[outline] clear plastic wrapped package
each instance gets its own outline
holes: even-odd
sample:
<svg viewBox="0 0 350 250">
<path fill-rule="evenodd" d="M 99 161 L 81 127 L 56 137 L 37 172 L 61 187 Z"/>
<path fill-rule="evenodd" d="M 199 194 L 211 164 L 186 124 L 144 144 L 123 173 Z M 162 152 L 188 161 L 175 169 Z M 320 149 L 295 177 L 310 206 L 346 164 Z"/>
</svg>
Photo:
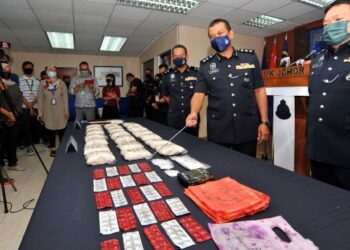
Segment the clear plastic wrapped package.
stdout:
<svg viewBox="0 0 350 250">
<path fill-rule="evenodd" d="M 192 170 L 200 168 L 204 168 L 205 169 L 210 168 L 210 166 L 199 161 L 189 155 L 183 155 L 179 156 L 173 156 L 169 158 L 182 166 L 187 169 Z"/>
</svg>

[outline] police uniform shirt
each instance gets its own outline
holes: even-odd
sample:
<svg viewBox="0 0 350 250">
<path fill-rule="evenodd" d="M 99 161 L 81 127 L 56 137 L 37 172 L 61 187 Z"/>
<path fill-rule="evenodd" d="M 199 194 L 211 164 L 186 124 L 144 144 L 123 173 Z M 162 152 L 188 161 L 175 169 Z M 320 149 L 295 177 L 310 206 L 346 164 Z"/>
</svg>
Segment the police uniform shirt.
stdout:
<svg viewBox="0 0 350 250">
<path fill-rule="evenodd" d="M 350 167 L 350 42 L 341 46 L 336 53 L 331 47 L 320 52 L 312 61 L 310 72 L 309 91 L 308 123 L 307 138 L 307 153 L 310 159 L 320 162 L 338 166 Z"/>
<path fill-rule="evenodd" d="M 253 50 L 241 49 L 234 51 L 230 58 L 226 58 L 222 57 L 218 54 L 214 54 L 202 60 L 195 92 L 203 93 L 208 95 L 207 124 L 208 140 L 220 143 L 238 144 L 251 141 L 256 140 L 259 121 L 259 117 L 254 90 L 264 86 L 258 59 Z"/>
<path fill-rule="evenodd" d="M 190 112 L 190 105 L 192 96 L 193 96 L 196 83 L 198 76 L 198 68 L 192 67 L 187 67 L 185 71 L 182 73 L 176 69 L 171 69 L 165 72 L 162 79 L 161 84 L 161 95 L 169 97 L 168 124 L 169 125 L 176 128 L 181 128 L 185 126 L 186 118 Z"/>
</svg>

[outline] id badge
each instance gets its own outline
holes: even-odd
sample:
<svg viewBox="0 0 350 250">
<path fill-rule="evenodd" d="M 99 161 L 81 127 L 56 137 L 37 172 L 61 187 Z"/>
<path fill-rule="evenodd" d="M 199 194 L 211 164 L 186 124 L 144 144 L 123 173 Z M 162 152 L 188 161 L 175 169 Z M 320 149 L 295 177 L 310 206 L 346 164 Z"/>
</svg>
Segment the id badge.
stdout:
<svg viewBox="0 0 350 250">
<path fill-rule="evenodd" d="M 52 105 L 56 105 L 56 103 L 57 103 L 55 98 L 52 98 L 52 102 L 51 100 Z"/>
</svg>

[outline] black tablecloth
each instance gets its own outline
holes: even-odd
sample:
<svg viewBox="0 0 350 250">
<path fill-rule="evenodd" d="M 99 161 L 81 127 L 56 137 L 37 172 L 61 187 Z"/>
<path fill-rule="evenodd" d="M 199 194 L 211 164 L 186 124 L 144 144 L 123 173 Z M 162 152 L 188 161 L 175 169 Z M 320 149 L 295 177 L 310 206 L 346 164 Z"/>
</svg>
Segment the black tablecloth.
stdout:
<svg viewBox="0 0 350 250">
<path fill-rule="evenodd" d="M 306 238 L 311 239 L 320 249 L 350 249 L 350 193 L 306 177 L 299 176 L 293 173 L 267 163 L 227 149 L 215 144 L 207 142 L 186 134 L 180 134 L 174 142 L 187 148 L 191 156 L 212 166 L 213 172 L 217 178 L 230 176 L 243 184 L 265 193 L 271 196 L 270 207 L 265 211 L 251 217 L 244 218 L 244 220 L 266 218 L 281 215 L 299 232 Z M 84 138 L 85 130 L 74 130 L 70 123 L 63 140 L 64 146 L 70 135 L 74 136 L 79 145 L 79 153 L 64 154 L 65 147 L 61 147 L 55 159 L 19 249 L 37 250 L 42 249 L 58 250 L 69 249 L 99 249 L 99 243 L 105 239 L 117 238 L 122 241 L 121 233 L 109 236 L 100 236 L 99 231 L 99 223 L 93 191 L 92 174 L 94 167 L 87 167 L 83 154 Z M 183 189 L 174 178 L 169 177 L 156 167 L 153 167 L 175 195 L 180 198 L 198 221 L 205 227 L 210 220 L 196 205 L 183 194 Z M 177 131 L 144 119 L 132 119 L 165 138 L 169 138 Z M 217 249 L 212 240 L 188 249 Z M 117 166 L 127 162 L 120 155 L 112 141 L 109 146 L 117 156 Z M 140 227 L 139 229 L 145 249 L 151 248 Z M 177 164 L 176 169 L 185 170 Z"/>
</svg>

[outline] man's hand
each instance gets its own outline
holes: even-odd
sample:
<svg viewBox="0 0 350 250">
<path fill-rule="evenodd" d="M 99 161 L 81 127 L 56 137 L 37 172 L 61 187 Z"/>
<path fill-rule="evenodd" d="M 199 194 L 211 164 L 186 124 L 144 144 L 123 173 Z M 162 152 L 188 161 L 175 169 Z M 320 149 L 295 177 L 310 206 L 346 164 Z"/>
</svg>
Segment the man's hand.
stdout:
<svg viewBox="0 0 350 250">
<path fill-rule="evenodd" d="M 189 127 L 197 127 L 198 123 L 198 114 L 194 112 L 192 112 L 187 116 L 186 121 L 186 126 Z"/>
<path fill-rule="evenodd" d="M 158 108 L 158 104 L 157 103 L 153 103 L 151 104 L 153 108 L 157 110 Z"/>
<path fill-rule="evenodd" d="M 270 130 L 268 126 L 265 124 L 260 124 L 258 128 L 258 136 L 257 140 L 259 144 L 263 142 L 264 141 L 268 141 L 269 139 Z"/>
<path fill-rule="evenodd" d="M 16 120 L 16 119 L 15 115 L 11 112 L 9 112 L 8 115 L 8 117 L 11 122 L 15 122 Z"/>
</svg>

